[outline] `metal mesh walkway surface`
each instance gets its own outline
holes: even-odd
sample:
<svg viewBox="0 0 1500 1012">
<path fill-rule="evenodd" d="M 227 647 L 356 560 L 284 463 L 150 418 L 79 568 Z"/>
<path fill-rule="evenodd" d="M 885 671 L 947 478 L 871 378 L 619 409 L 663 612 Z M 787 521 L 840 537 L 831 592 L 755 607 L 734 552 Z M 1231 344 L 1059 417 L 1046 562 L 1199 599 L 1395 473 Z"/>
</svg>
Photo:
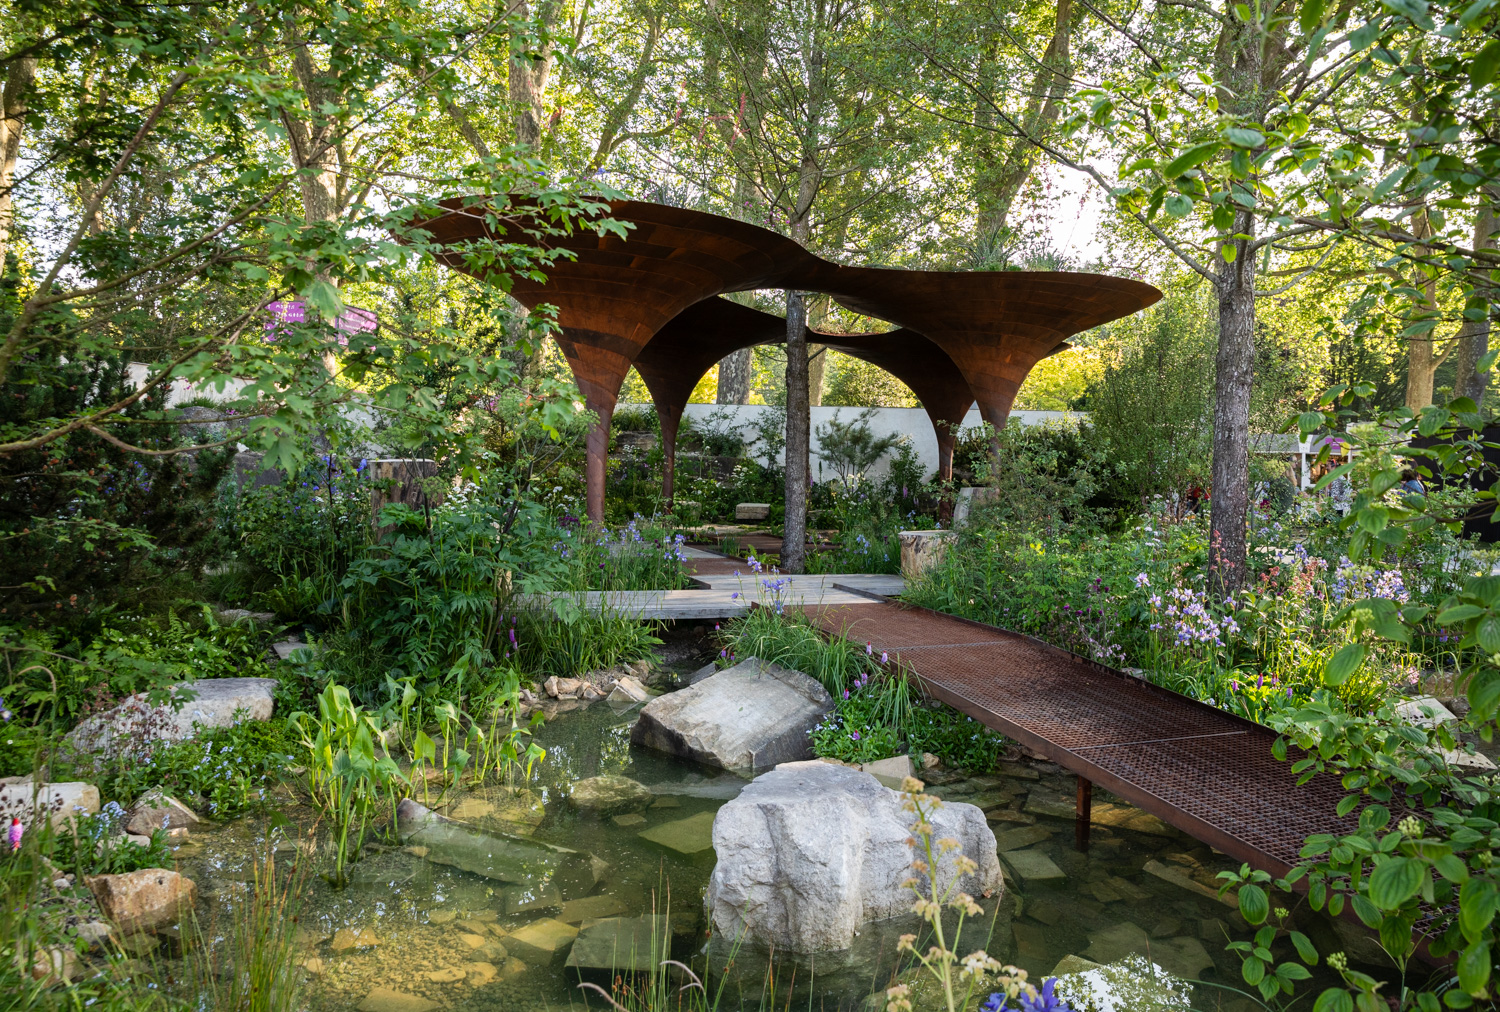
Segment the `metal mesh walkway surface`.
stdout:
<svg viewBox="0 0 1500 1012">
<path fill-rule="evenodd" d="M 1335 776 L 1321 776 L 1299 787 L 1289 761 L 1277 761 L 1270 751 L 1277 735 L 1269 729 L 1020 634 L 921 609 L 875 602 L 803 608 L 825 632 L 872 645 L 915 672 L 927 693 L 1230 856 L 1278 875 L 1290 870 L 1307 835 L 1352 831 L 1355 819 L 1335 817 L 1336 802 L 1346 793 Z"/>
</svg>

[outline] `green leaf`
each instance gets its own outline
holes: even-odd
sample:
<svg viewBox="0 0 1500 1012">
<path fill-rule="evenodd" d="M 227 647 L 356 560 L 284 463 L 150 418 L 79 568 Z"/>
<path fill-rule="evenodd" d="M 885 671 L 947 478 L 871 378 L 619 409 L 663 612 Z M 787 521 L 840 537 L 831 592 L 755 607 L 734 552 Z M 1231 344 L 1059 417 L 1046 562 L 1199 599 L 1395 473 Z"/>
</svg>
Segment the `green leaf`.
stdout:
<svg viewBox="0 0 1500 1012">
<path fill-rule="evenodd" d="M 1471 680 L 1467 694 L 1472 710 L 1479 719 L 1487 719 L 1494 714 L 1500 703 L 1500 671 L 1486 666 L 1479 669 Z"/>
<path fill-rule="evenodd" d="M 1300 13 L 1299 24 L 1304 34 L 1310 34 L 1321 24 L 1326 5 L 1326 0 L 1305 0 Z"/>
<path fill-rule="evenodd" d="M 344 305 L 339 290 L 327 280 L 317 278 L 308 284 L 300 293 L 303 298 L 316 309 L 324 320 L 330 322 L 338 318 L 344 312 Z"/>
<path fill-rule="evenodd" d="M 1220 254 L 1226 263 L 1233 263 L 1237 259 L 1238 251 L 1234 245 L 1226 243 L 1220 247 Z"/>
<path fill-rule="evenodd" d="M 1220 142 L 1216 140 L 1198 144 L 1189 148 L 1169 163 L 1163 171 L 1163 175 L 1168 179 L 1174 179 L 1189 170 L 1205 162 L 1220 150 L 1222 146 Z"/>
<path fill-rule="evenodd" d="M 1456 883 L 1464 883 L 1468 881 L 1469 875 L 1467 866 L 1463 860 L 1452 854 L 1445 854 L 1434 859 L 1434 867 L 1443 878 Z"/>
<path fill-rule="evenodd" d="M 1269 897 L 1265 890 L 1259 886 L 1252 884 L 1246 884 L 1239 889 L 1238 898 L 1240 910 L 1246 921 L 1252 925 L 1258 925 L 1266 921 L 1269 915 Z"/>
<path fill-rule="evenodd" d="M 1244 960 L 1242 964 L 1242 975 L 1245 981 L 1252 985 L 1258 984 L 1265 976 L 1265 967 L 1261 960 L 1252 956 Z"/>
<path fill-rule="evenodd" d="M 1472 878 L 1460 888 L 1459 926 L 1465 938 L 1470 941 L 1478 941 L 1494 919 L 1500 902 L 1500 891 L 1493 880 L 1484 878 Z"/>
<path fill-rule="evenodd" d="M 1378 16 L 1352 32 L 1349 39 L 1351 51 L 1357 53 L 1372 45 L 1380 33 L 1383 16 Z"/>
<path fill-rule="evenodd" d="M 1181 218 L 1192 212 L 1193 203 L 1191 198 L 1179 193 L 1175 193 L 1166 197 L 1163 204 L 1163 209 L 1171 216 Z"/>
<path fill-rule="evenodd" d="M 1483 992 L 1488 982 L 1491 971 L 1490 947 L 1488 942 L 1481 940 L 1473 943 L 1464 950 L 1458 961 L 1457 968 L 1460 987 L 1469 994 L 1478 996 Z"/>
<path fill-rule="evenodd" d="M 1294 930 L 1287 933 L 1298 953 L 1299 958 L 1309 965 L 1317 965 L 1319 958 L 1316 948 L 1308 937 L 1302 933 Z"/>
<path fill-rule="evenodd" d="M 1481 648 L 1487 653 L 1492 653 L 1500 652 L 1500 616 L 1490 615 L 1479 621 L 1476 631 L 1478 642 Z"/>
<path fill-rule="evenodd" d="M 1255 148 L 1263 146 L 1266 141 L 1265 136 L 1260 131 L 1248 128 L 1232 127 L 1226 130 L 1226 135 L 1230 142 L 1238 147 L 1249 148 Z"/>
<path fill-rule="evenodd" d="M 1428 4 L 1423 0 L 1382 0 L 1383 5 L 1391 11 L 1406 17 L 1413 22 L 1424 22 L 1427 18 Z"/>
<path fill-rule="evenodd" d="M 1354 1012 L 1354 1003 L 1348 992 L 1338 988 L 1328 988 L 1320 994 L 1313 1007 L 1313 1012 Z"/>
<path fill-rule="evenodd" d="M 1443 610 L 1437 615 L 1436 619 L 1439 624 L 1447 625 L 1465 621 L 1486 614 L 1486 609 L 1473 605 L 1466 604 Z"/>
<path fill-rule="evenodd" d="M 1420 888 L 1427 871 L 1423 863 L 1415 859 L 1403 857 L 1393 857 L 1378 864 L 1370 876 L 1368 884 L 1369 899 L 1378 907 L 1385 910 L 1396 910 L 1415 895 Z"/>
<path fill-rule="evenodd" d="M 1306 980 L 1312 976 L 1309 970 L 1300 964 L 1291 962 L 1279 965 L 1275 972 L 1276 976 L 1286 981 Z"/>
<path fill-rule="evenodd" d="M 1359 644 L 1348 644 L 1337 651 L 1329 661 L 1325 670 L 1324 683 L 1331 686 L 1341 686 L 1359 667 L 1364 660 L 1365 648 Z"/>
<path fill-rule="evenodd" d="M 1492 40 L 1479 51 L 1469 63 L 1469 77 L 1472 87 L 1477 90 L 1491 84 L 1500 68 L 1500 39 Z"/>
<path fill-rule="evenodd" d="M 1380 911 L 1370 899 L 1364 895 L 1356 893 L 1350 896 L 1350 903 L 1357 917 L 1368 927 L 1376 930 L 1383 921 L 1383 916 Z M 1330 911 L 1336 913 L 1332 909 L 1332 903 L 1330 903 Z"/>
</svg>

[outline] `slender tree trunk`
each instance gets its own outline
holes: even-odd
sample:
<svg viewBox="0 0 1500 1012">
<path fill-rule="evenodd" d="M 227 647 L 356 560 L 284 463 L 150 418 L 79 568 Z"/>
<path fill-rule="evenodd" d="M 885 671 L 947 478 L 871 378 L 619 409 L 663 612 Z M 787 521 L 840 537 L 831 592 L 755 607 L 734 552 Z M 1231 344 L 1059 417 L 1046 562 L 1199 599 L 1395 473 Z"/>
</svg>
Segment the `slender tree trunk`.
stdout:
<svg viewBox="0 0 1500 1012">
<path fill-rule="evenodd" d="M 1215 593 L 1226 595 L 1239 591 L 1246 577 L 1246 526 L 1249 502 L 1249 425 L 1256 322 L 1253 257 L 1248 253 L 1249 239 L 1235 239 L 1238 254 L 1233 262 L 1221 262 L 1217 290 L 1219 305 L 1219 334 L 1216 361 L 1212 473 L 1210 495 L 1210 586 Z M 1256 221 L 1251 211 L 1237 211 L 1234 231 L 1243 236 L 1253 236 Z"/>
<path fill-rule="evenodd" d="M 825 345 L 813 344 L 808 346 L 808 389 L 809 405 L 814 406 L 821 406 L 825 382 L 826 367 L 829 353 Z"/>
<path fill-rule="evenodd" d="M 716 398 L 717 403 L 723 405 L 748 403 L 752 367 L 753 349 L 748 348 L 735 352 L 719 362 L 719 373 Z"/>
<path fill-rule="evenodd" d="M 1013 138 L 1001 158 L 990 155 L 983 159 L 976 182 L 977 230 L 980 242 L 992 242 L 1004 231 L 1010 209 L 1041 155 L 1034 141 L 1049 134 L 1058 117 L 1070 85 L 1072 71 L 1070 37 L 1073 19 L 1077 16 L 1072 0 L 1056 0 L 1053 36 L 1033 74 L 1027 106 L 1020 119 L 1022 135 Z M 990 105 L 982 100 L 976 111 L 976 126 L 994 130 L 995 116 Z M 988 70 L 983 76 L 993 81 L 995 73 Z"/>
<path fill-rule="evenodd" d="M 37 66 L 36 57 L 14 58 L 5 69 L 4 91 L 0 95 L 0 272 L 4 271 L 6 258 L 12 233 L 13 203 L 12 195 L 14 172 L 18 162 L 25 117 L 28 110 L 28 99 Z"/>
<path fill-rule="evenodd" d="M 1478 361 L 1488 352 L 1491 325 L 1488 317 L 1477 321 L 1465 321 L 1459 332 L 1456 356 L 1455 397 L 1469 397 L 1477 406 L 1482 407 L 1488 376 L 1477 372 Z M 1483 204 L 1475 222 L 1473 233 L 1473 245 L 1476 249 L 1490 246 L 1496 233 L 1496 221 L 1493 203 Z M 1489 283 L 1486 277 L 1481 279 L 1481 283 Z M 1487 294 L 1493 297 L 1493 291 Z"/>
<path fill-rule="evenodd" d="M 551 42 L 544 42 L 540 52 L 513 51 L 509 67 L 508 88 L 511 101 L 516 143 L 532 148 L 540 142 L 546 90 L 555 58 Z M 560 4 L 555 0 L 543 0 L 538 11 L 542 29 L 549 32 L 556 24 Z M 531 16 L 526 0 L 519 0 L 512 9 L 522 18 Z"/>
<path fill-rule="evenodd" d="M 1405 399 L 1406 406 L 1416 414 L 1433 403 L 1435 373 L 1453 350 L 1452 344 L 1440 353 L 1435 329 L 1424 334 L 1412 337 L 1408 342 L 1408 372 Z M 1436 280 L 1428 276 L 1422 283 L 1425 307 L 1429 312 L 1436 312 Z M 1431 227 L 1425 211 L 1417 217 L 1415 233 L 1420 240 L 1431 237 Z"/>
<path fill-rule="evenodd" d="M 804 572 L 807 510 L 809 486 L 810 422 L 808 372 L 808 346 L 806 338 L 806 305 L 802 292 L 787 290 L 786 295 L 786 346 L 787 350 L 786 383 L 785 510 L 781 568 L 788 573 Z"/>
</svg>

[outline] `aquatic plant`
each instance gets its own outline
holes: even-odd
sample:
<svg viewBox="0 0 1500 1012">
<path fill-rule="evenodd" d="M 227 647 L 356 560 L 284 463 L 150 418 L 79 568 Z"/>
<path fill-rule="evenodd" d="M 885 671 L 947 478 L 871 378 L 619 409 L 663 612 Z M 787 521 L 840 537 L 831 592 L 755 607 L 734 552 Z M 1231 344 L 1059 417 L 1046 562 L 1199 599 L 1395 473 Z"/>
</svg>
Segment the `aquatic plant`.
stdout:
<svg viewBox="0 0 1500 1012">
<path fill-rule="evenodd" d="M 347 865 L 358 856 L 366 830 L 378 808 L 385 807 L 394 815 L 398 789 L 408 785 L 407 776 L 383 749 L 377 755 L 376 742 L 381 740 L 383 727 L 379 716 L 353 703 L 346 687 L 330 683 L 318 697 L 318 716 L 302 712 L 293 715 L 290 723 L 299 733 L 307 770 L 306 779 L 312 801 L 332 823 L 335 862 L 329 879 L 338 886 L 347 883 Z"/>
</svg>

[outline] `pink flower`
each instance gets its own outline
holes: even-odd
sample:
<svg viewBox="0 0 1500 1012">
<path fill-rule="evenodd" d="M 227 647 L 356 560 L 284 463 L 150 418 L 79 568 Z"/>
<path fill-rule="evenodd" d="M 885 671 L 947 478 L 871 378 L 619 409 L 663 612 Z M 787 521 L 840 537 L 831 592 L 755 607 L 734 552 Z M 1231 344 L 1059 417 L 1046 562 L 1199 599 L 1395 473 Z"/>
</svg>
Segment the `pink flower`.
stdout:
<svg viewBox="0 0 1500 1012">
<path fill-rule="evenodd" d="M 13 817 L 11 825 L 8 832 L 8 840 L 10 844 L 10 848 L 13 852 L 19 851 L 24 832 L 24 828 L 19 817 Z"/>
</svg>

